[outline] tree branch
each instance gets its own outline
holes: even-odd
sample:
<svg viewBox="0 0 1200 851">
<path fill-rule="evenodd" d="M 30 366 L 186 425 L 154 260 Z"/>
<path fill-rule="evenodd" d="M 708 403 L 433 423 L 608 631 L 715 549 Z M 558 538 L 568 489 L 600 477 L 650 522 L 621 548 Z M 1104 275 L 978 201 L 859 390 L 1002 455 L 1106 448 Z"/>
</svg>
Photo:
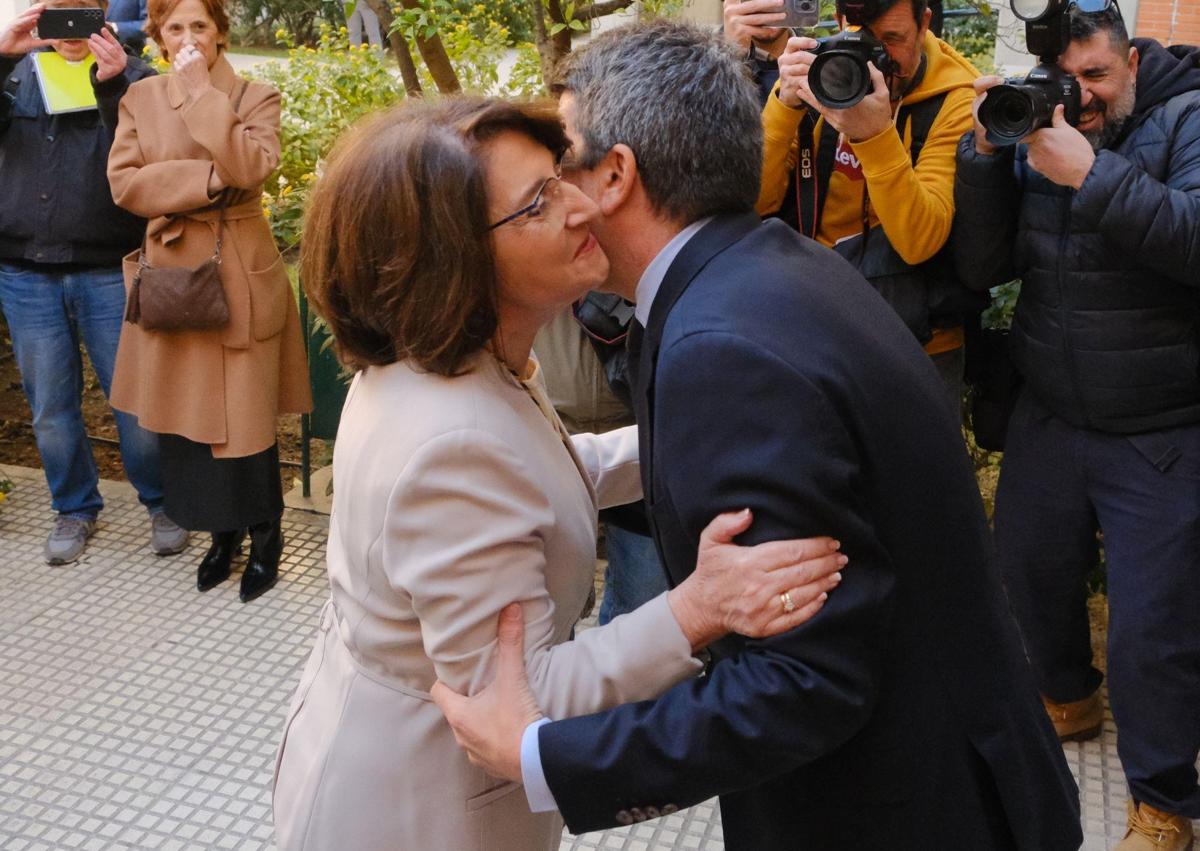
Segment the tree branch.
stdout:
<svg viewBox="0 0 1200 851">
<path fill-rule="evenodd" d="M 596 0 L 576 10 L 574 18 L 581 21 L 590 21 L 625 9 L 633 5 L 634 0 Z"/>
</svg>

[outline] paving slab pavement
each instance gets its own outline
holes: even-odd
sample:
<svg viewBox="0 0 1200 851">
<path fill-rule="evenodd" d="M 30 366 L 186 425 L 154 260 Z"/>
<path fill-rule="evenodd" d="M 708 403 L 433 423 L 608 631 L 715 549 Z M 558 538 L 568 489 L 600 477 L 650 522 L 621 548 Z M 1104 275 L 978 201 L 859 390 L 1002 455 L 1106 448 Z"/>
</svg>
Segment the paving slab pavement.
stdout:
<svg viewBox="0 0 1200 851">
<path fill-rule="evenodd" d="M 180 556 L 161 558 L 150 553 L 148 518 L 127 483 L 102 482 L 106 507 L 85 555 L 76 564 L 49 568 L 40 554 L 50 523 L 49 496 L 40 470 L 6 467 L 17 488 L 0 510 L 0 847 L 6 851 L 50 851 L 54 849 L 274 849 L 269 788 L 279 730 L 329 591 L 323 563 L 327 517 L 290 508 L 283 517 L 287 541 L 279 584 L 260 599 L 244 605 L 237 598 L 237 576 L 203 595 L 194 590 L 194 570 L 206 544 L 200 535 Z M 1125 789 L 1116 752 L 1116 737 L 1110 715 L 1100 740 L 1066 746 L 1066 755 L 1082 788 L 1088 851 L 1111 849 L 1123 830 Z M 725 847 L 715 801 L 664 818 L 623 829 L 563 838 L 561 851 L 719 851 Z"/>
</svg>

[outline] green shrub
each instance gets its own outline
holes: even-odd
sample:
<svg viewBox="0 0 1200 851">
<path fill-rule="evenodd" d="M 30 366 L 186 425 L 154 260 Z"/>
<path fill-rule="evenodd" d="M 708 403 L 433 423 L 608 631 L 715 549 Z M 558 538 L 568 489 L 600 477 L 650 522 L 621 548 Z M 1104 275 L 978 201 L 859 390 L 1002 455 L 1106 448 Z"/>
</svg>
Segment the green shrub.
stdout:
<svg viewBox="0 0 1200 851">
<path fill-rule="evenodd" d="M 979 14 L 958 18 L 946 18 L 943 38 L 983 73 L 991 73 L 996 69 L 994 61 L 998 19 L 996 9 L 985 0 L 946 0 L 944 6 L 945 10 L 960 9 L 976 10 Z"/>
<path fill-rule="evenodd" d="M 336 29 L 324 25 L 320 30 L 316 47 L 293 46 L 286 31 L 277 32 L 276 37 L 290 46 L 287 63 L 271 62 L 254 67 L 247 75 L 274 86 L 283 94 L 281 122 L 282 149 L 279 169 L 265 184 L 264 205 L 277 241 L 283 251 L 296 247 L 300 237 L 304 201 L 317 172 L 319 160 L 327 154 L 340 134 L 363 114 L 391 106 L 404 97 L 403 85 L 393 72 L 390 57 L 366 46 L 351 49 L 344 27 Z"/>
</svg>

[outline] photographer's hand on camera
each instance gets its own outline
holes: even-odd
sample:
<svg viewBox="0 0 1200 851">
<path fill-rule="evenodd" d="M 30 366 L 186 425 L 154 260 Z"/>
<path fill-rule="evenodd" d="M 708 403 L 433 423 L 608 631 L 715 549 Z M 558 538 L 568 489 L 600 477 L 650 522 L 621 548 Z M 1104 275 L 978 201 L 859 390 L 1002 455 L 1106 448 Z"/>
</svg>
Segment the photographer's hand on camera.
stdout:
<svg viewBox="0 0 1200 851">
<path fill-rule="evenodd" d="M 885 77 L 873 63 L 867 64 L 874 88 L 860 102 L 846 109 L 832 109 L 821 106 L 809 90 L 806 99 L 810 106 L 821 112 L 827 123 L 853 143 L 862 142 L 874 138 L 892 126 L 894 115 L 893 103 Z"/>
<path fill-rule="evenodd" d="M 104 82 L 123 74 L 128 64 L 128 56 L 110 29 L 104 28 L 101 33 L 91 35 L 88 40 L 90 49 L 96 61 L 96 78 L 98 82 Z"/>
<path fill-rule="evenodd" d="M 779 79 L 780 83 L 777 96 L 784 105 L 797 110 L 815 102 L 807 85 L 807 74 L 816 54 L 810 52 L 817 47 L 818 43 L 815 39 L 806 37 L 791 37 L 787 42 L 783 53 L 778 57 Z"/>
<path fill-rule="evenodd" d="M 744 50 L 750 50 L 751 43 L 772 56 L 778 57 L 786 45 L 788 29 L 774 25 L 785 19 L 786 15 L 781 9 L 780 0 L 744 0 L 740 2 L 725 0 L 723 8 L 724 35 L 726 40 L 739 46 Z"/>
<path fill-rule="evenodd" d="M 1046 127 L 1031 134 L 1025 139 L 1029 166 L 1055 184 L 1076 189 L 1080 188 L 1094 164 L 1096 156 L 1091 144 L 1081 132 L 1067 122 L 1064 105 L 1060 104 L 1055 109 L 1052 126 Z"/>
<path fill-rule="evenodd" d="M 38 3 L 25 10 L 0 30 L 0 56 L 18 58 L 36 48 L 51 45 L 50 41 L 36 38 L 32 35 L 45 4 Z"/>
<path fill-rule="evenodd" d="M 1000 149 L 986 139 L 987 130 L 980 121 L 979 116 L 980 107 L 986 98 L 988 90 L 1004 83 L 1004 78 L 997 75 L 988 75 L 978 78 L 973 84 L 976 95 L 972 105 L 972 112 L 974 119 L 974 145 L 977 153 L 986 156 L 993 156 Z"/>
<path fill-rule="evenodd" d="M 886 80 L 873 63 L 867 63 L 874 89 L 858 103 L 848 109 L 834 109 L 823 106 L 814 95 L 808 81 L 809 70 L 816 56 L 812 51 L 819 45 L 815 38 L 795 37 L 790 39 L 784 52 L 779 59 L 780 85 L 777 98 L 785 105 L 797 109 L 807 106 L 822 115 L 828 124 L 852 142 L 860 142 L 874 137 L 886 130 L 893 120 L 893 106 Z"/>
</svg>

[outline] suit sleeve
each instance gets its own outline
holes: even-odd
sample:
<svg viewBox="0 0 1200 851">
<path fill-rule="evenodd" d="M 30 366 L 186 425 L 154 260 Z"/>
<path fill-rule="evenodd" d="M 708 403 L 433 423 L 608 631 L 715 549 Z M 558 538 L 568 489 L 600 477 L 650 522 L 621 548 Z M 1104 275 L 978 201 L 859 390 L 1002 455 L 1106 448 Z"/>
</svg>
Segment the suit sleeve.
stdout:
<svg viewBox="0 0 1200 851">
<path fill-rule="evenodd" d="M 670 611 L 664 595 L 632 613 L 561 644 L 553 645 L 554 603 L 547 589 L 546 572 L 572 568 L 547 564 L 544 543 L 555 522 L 555 512 L 545 494 L 525 472 L 520 457 L 496 437 L 480 430 L 461 430 L 435 438 L 413 456 L 391 492 L 381 544 L 384 568 L 393 587 L 410 597 L 420 623 L 425 652 L 432 661 L 439 679 L 461 693 L 476 693 L 493 679 L 497 620 L 501 608 L 515 601 L 523 605 L 526 625 L 525 654 L 531 687 L 541 710 L 551 717 L 565 717 L 651 696 L 700 670 L 688 643 Z"/>
<path fill-rule="evenodd" d="M 627 426 L 601 434 L 583 433 L 573 435 L 572 439 L 576 452 L 587 469 L 597 495 L 600 509 L 636 502 L 642 498 L 642 487 L 638 457 L 638 435 L 636 426 Z"/>
<path fill-rule="evenodd" d="M 213 169 L 212 161 L 189 159 L 147 163 L 139 142 L 137 86 L 133 86 L 119 102 L 119 119 L 108 163 L 108 176 L 114 201 L 118 206 L 143 218 L 150 218 L 206 207 L 215 201 L 208 195 L 208 181 Z"/>
<path fill-rule="evenodd" d="M 956 273 L 960 281 L 971 290 L 982 291 L 1006 283 L 1018 276 L 1011 257 L 1017 230 L 1017 217 L 1021 194 L 1014 166 L 1014 151 L 1012 147 L 1001 148 L 995 155 L 989 156 L 976 153 L 973 130 L 963 136 L 958 146 L 954 196 L 955 206 L 953 252 Z"/>
<path fill-rule="evenodd" d="M 1200 265 L 1200 109 L 1194 108 L 1185 113 L 1176 133 L 1166 182 L 1159 181 L 1119 154 L 1106 150 L 1100 151 L 1080 190 L 1073 199 L 1072 213 L 1082 225 L 1096 227 L 1107 241 L 1128 257 L 1174 282 L 1193 287 L 1198 285 L 1196 270 Z"/>
<path fill-rule="evenodd" d="M 707 519 L 722 511 L 750 505 L 756 518 L 742 543 L 826 534 L 841 540 L 850 561 L 841 584 L 818 615 L 797 630 L 766 640 L 746 641 L 739 655 L 718 662 L 706 678 L 677 685 L 656 701 L 623 706 L 604 713 L 545 725 L 538 731 L 545 776 L 569 828 L 576 833 L 612 826 L 619 808 L 689 806 L 715 795 L 751 788 L 830 753 L 860 730 L 872 713 L 881 676 L 883 639 L 890 625 L 896 583 L 892 563 L 876 537 L 861 479 L 861 459 L 836 397 L 766 351 L 731 334 L 703 333 L 685 337 L 660 355 L 656 390 L 654 476 L 665 483 L 670 500 L 658 499 L 653 510 L 656 524 L 679 523 L 688 539 L 697 540 Z M 696 399 L 703 399 L 703 416 L 697 416 Z M 771 399 L 787 399 L 787 406 L 766 403 Z"/>
</svg>

